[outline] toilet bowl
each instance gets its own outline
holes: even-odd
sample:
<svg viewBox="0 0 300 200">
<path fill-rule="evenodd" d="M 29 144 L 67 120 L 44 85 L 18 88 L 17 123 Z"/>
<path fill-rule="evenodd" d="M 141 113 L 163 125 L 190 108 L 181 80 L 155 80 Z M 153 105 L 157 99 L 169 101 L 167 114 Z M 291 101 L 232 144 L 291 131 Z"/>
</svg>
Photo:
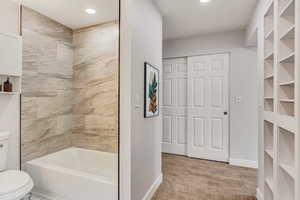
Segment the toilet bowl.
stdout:
<svg viewBox="0 0 300 200">
<path fill-rule="evenodd" d="M 8 145 L 8 141 L 10 134 L 7 132 L 0 131 L 0 200 L 20 200 L 26 196 L 32 190 L 33 186 L 33 182 L 30 176 L 26 173 L 22 171 L 16 170 L 6 170 L 7 161 Z"/>
<path fill-rule="evenodd" d="M 9 170 L 8 171 L 0 172 L 0 200 L 20 200 L 23 198 L 32 190 L 33 186 L 33 182 L 29 175 L 23 171 L 19 171 Z"/>
</svg>

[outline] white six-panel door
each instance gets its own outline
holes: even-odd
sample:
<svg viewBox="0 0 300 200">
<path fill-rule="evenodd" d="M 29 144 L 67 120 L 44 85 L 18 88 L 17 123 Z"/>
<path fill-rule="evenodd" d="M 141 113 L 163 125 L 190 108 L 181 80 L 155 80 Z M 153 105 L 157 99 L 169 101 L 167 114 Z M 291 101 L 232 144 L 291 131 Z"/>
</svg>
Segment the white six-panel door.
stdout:
<svg viewBox="0 0 300 200">
<path fill-rule="evenodd" d="M 220 161 L 228 161 L 229 143 L 228 125 L 229 121 L 228 88 L 229 54 L 218 54 L 216 55 L 210 55 L 171 59 L 165 59 L 163 69 L 163 152 L 176 154 L 187 155 L 191 157 L 201 158 Z"/>
<path fill-rule="evenodd" d="M 210 55 L 190 57 L 188 59 L 188 106 L 187 110 L 188 116 L 187 136 L 188 140 L 188 156 L 220 161 L 228 161 L 229 151 L 229 118 L 228 111 L 229 113 L 228 95 L 229 91 L 228 86 L 229 62 L 229 54 L 217 54 L 215 55 Z"/>
<path fill-rule="evenodd" d="M 170 153 L 182 155 L 186 155 L 187 134 L 187 85 L 188 81 L 187 76 L 187 60 L 184 58 L 179 58 L 177 59 L 168 59 L 164 60 L 163 73 L 163 140 L 163 144 L 162 148 L 164 153 Z"/>
</svg>

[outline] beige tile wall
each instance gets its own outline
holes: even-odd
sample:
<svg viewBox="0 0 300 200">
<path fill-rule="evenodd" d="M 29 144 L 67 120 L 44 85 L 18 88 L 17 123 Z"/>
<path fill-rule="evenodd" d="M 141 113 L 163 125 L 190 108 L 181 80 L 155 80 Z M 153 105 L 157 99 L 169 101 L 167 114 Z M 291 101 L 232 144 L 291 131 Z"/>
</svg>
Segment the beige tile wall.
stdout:
<svg viewBox="0 0 300 200">
<path fill-rule="evenodd" d="M 72 114 L 73 112 L 73 145 L 80 147 L 109 152 L 117 152 L 117 136 L 118 92 L 118 50 L 119 46 L 118 39 L 118 23 L 114 22 L 78 30 L 74 31 L 73 40 L 75 55 L 73 82 L 74 94 Z"/>
<path fill-rule="evenodd" d="M 72 86 L 73 64 L 72 30 L 65 27 L 34 11 L 24 7 L 23 10 L 22 28 L 23 40 L 23 63 L 21 121 L 22 133 L 21 137 L 22 143 L 22 161 L 27 161 L 62 149 L 71 146 L 72 108 Z"/>
<path fill-rule="evenodd" d="M 22 23 L 23 41 L 23 66 L 21 119 L 22 117 L 22 161 L 28 161 L 68 147 L 73 146 L 109 152 L 117 152 L 118 141 L 117 130 L 118 96 L 118 22 L 110 23 L 73 31 L 62 25 L 28 8 L 23 7 Z"/>
</svg>

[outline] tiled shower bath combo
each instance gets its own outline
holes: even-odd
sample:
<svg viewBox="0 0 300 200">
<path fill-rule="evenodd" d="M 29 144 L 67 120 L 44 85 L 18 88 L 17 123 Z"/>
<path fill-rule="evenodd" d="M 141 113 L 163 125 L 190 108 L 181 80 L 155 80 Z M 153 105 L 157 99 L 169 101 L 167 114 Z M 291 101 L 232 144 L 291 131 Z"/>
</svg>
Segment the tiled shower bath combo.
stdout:
<svg viewBox="0 0 300 200">
<path fill-rule="evenodd" d="M 21 142 L 22 168 L 31 175 L 35 183 L 34 193 L 42 195 L 43 198 L 80 200 L 85 199 L 93 199 L 93 196 L 101 196 L 107 199 L 117 199 L 117 185 L 118 119 L 118 68 L 119 28 L 118 21 L 115 21 L 76 30 L 72 30 L 57 22 L 27 7 L 22 7 L 23 64 L 21 114 Z"/>
</svg>

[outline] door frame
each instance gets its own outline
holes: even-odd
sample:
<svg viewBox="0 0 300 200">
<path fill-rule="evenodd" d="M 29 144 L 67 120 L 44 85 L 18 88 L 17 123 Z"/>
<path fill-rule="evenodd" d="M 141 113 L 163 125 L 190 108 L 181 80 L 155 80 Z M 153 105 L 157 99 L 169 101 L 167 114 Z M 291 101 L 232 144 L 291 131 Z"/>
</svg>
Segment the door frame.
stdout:
<svg viewBox="0 0 300 200">
<path fill-rule="evenodd" d="M 230 161 L 231 153 L 231 132 L 231 128 L 230 124 L 231 120 L 231 75 L 232 57 L 232 51 L 228 50 L 229 51 L 209 51 L 197 54 L 188 54 L 181 56 L 176 56 L 164 57 L 161 59 L 170 59 L 183 58 L 188 59 L 188 57 L 206 56 L 211 55 L 226 54 L 229 56 L 228 73 L 228 114 L 228 154 L 228 158 L 226 162 L 227 163 L 231 162 Z M 185 152 L 185 156 L 188 156 L 188 149 L 187 151 L 188 146 L 186 144 Z"/>
</svg>

